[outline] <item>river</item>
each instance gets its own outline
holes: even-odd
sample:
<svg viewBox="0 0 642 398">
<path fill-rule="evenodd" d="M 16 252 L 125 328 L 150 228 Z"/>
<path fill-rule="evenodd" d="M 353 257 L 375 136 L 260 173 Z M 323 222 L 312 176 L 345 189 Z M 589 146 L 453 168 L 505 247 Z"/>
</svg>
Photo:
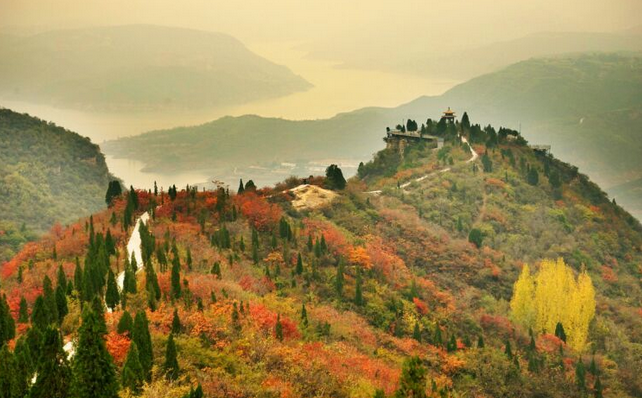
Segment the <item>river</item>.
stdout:
<svg viewBox="0 0 642 398">
<path fill-rule="evenodd" d="M 69 129 L 89 138 L 99 144 L 105 141 L 139 134 L 147 131 L 205 123 L 227 115 L 238 116 L 246 114 L 254 114 L 269 117 L 279 117 L 296 120 L 329 118 L 339 113 L 370 106 L 393 107 L 412 100 L 422 95 L 438 95 L 455 85 L 455 81 L 438 80 L 386 72 L 340 68 L 334 62 L 306 59 L 306 53 L 297 49 L 299 43 L 257 43 L 248 46 L 252 51 L 279 64 L 287 65 L 294 73 L 299 74 L 315 86 L 309 90 L 279 98 L 250 102 L 243 105 L 205 109 L 174 111 L 127 112 L 85 111 L 57 108 L 49 105 L 26 102 L 0 100 L 0 105 L 18 112 L 25 112 Z M 132 159 L 116 159 L 107 155 L 107 162 L 111 172 L 124 180 L 126 184 L 144 188 L 152 187 L 154 180 L 165 187 L 170 182 L 180 186 L 208 181 L 208 176 L 196 173 L 185 173 L 177 175 L 165 175 L 142 172 L 143 164 Z"/>
</svg>

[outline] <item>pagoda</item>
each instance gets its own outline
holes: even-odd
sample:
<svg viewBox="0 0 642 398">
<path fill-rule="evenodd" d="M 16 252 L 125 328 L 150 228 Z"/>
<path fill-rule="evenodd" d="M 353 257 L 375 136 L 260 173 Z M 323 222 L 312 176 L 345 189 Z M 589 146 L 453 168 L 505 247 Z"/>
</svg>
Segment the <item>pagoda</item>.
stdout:
<svg viewBox="0 0 642 398">
<path fill-rule="evenodd" d="M 453 112 L 449 106 L 447 110 L 443 112 L 443 114 L 442 118 L 450 122 L 455 122 L 455 118 L 456 116 L 454 110 Z"/>
</svg>

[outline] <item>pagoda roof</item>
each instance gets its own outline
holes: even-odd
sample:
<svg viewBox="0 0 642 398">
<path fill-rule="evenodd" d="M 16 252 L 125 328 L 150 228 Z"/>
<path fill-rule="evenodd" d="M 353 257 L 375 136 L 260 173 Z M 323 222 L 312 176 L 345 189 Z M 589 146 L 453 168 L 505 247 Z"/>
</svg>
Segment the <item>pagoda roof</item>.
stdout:
<svg viewBox="0 0 642 398">
<path fill-rule="evenodd" d="M 453 112 L 449 106 L 447 110 L 442 113 L 445 115 L 453 115 L 455 114 L 454 110 Z"/>
</svg>

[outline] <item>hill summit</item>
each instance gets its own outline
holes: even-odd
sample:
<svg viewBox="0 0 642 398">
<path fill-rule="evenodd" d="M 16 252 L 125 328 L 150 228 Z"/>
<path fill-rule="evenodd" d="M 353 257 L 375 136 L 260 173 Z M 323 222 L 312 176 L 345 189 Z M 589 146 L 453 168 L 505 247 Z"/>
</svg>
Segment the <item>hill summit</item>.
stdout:
<svg viewBox="0 0 642 398">
<path fill-rule="evenodd" d="M 252 182 L 240 183 L 236 195 L 224 186 L 212 191 L 171 187 L 168 192 L 129 191 L 114 199 L 110 208 L 53 233 L 26 248 L 0 269 L 3 295 L 0 316 L 5 367 L 0 379 L 21 393 L 40 388 L 56 374 L 60 395 L 80 389 L 83 396 L 116 396 L 119 388 L 144 397 L 452 397 L 467 396 L 520 397 L 633 397 L 642 394 L 640 353 L 642 349 L 642 227 L 575 168 L 556 159 L 543 148 L 533 148 L 514 130 L 475 125 L 464 114 L 460 121 L 429 121 L 421 126 L 413 122 L 389 133 L 387 146 L 346 183 L 337 167 L 328 167 L 327 177 L 291 178 L 271 188 L 257 189 Z M 306 184 L 333 190 L 335 195 L 314 208 L 293 205 Z M 35 361 L 38 352 L 53 352 Z M 73 355 L 60 354 L 66 346 Z"/>
</svg>

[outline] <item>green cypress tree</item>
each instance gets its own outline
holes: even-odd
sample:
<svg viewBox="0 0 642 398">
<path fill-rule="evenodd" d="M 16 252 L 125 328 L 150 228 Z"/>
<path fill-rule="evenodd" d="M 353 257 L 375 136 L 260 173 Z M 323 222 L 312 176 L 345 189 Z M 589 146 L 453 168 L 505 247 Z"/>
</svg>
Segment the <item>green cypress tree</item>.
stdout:
<svg viewBox="0 0 642 398">
<path fill-rule="evenodd" d="M 538 185 L 539 179 L 539 175 L 535 167 L 533 167 L 528 171 L 527 178 L 527 182 L 531 185 L 535 186 Z"/>
<path fill-rule="evenodd" d="M 448 352 L 455 352 L 457 349 L 457 343 L 456 339 L 455 334 L 452 334 L 448 343 L 447 342 L 447 347 L 446 347 Z"/>
<path fill-rule="evenodd" d="M 181 298 L 180 265 L 178 257 L 174 257 L 171 272 L 171 274 L 170 297 L 174 300 Z"/>
<path fill-rule="evenodd" d="M 22 336 L 17 342 L 13 353 L 15 361 L 15 367 L 16 371 L 15 376 L 16 377 L 15 381 L 17 385 L 17 393 L 16 397 L 25 397 L 31 383 L 32 378 L 35 366 L 31 359 L 31 354 L 27 342 L 26 336 Z"/>
<path fill-rule="evenodd" d="M 7 302 L 6 295 L 3 294 L 0 300 L 0 346 L 7 342 L 15 337 L 15 323 L 13 318 L 10 312 L 10 309 Z"/>
<path fill-rule="evenodd" d="M 177 308 L 174 308 L 172 323 L 171 332 L 174 334 L 178 334 L 182 333 L 182 326 L 178 312 Z"/>
<path fill-rule="evenodd" d="M 78 257 L 76 257 L 75 262 L 76 262 L 74 272 L 74 286 L 78 292 L 81 292 L 83 284 L 83 271 L 80 265 L 80 262 Z"/>
<path fill-rule="evenodd" d="M 535 353 L 531 351 L 528 355 L 528 371 L 532 373 L 538 373 L 539 371 L 539 361 L 536 354 Z"/>
<path fill-rule="evenodd" d="M 537 351 L 535 339 L 533 334 L 532 333 L 530 337 L 529 350 L 531 352 L 535 352 Z"/>
<path fill-rule="evenodd" d="M 300 253 L 298 253 L 297 260 L 296 268 L 295 270 L 297 274 L 297 275 L 301 275 L 303 271 L 303 266 L 302 257 Z"/>
<path fill-rule="evenodd" d="M 195 390 L 192 386 L 192 388 L 190 388 L 190 392 L 184 395 L 183 398 L 204 398 L 203 392 L 200 384 L 200 382 Z"/>
<path fill-rule="evenodd" d="M 114 365 L 111 356 L 107 350 L 104 338 L 104 320 L 100 319 L 102 315 L 96 313 L 92 306 L 85 306 L 82 316 L 82 323 L 79 329 L 79 336 L 72 368 L 73 379 L 72 384 L 72 389 L 76 398 L 118 398 L 118 384 Z"/>
<path fill-rule="evenodd" d="M 239 181 L 239 186 L 237 192 L 237 194 L 242 194 L 245 190 L 244 186 L 243 181 L 241 178 Z"/>
<path fill-rule="evenodd" d="M 107 329 L 105 320 L 104 316 L 104 312 L 105 306 L 103 301 L 99 296 L 95 296 L 91 303 L 91 307 L 97 318 L 99 328 L 102 334 L 107 334 Z"/>
<path fill-rule="evenodd" d="M 413 333 L 413 337 L 416 341 L 421 342 L 421 333 L 419 325 L 418 321 L 417 323 L 416 321 L 414 326 Z"/>
<path fill-rule="evenodd" d="M 149 332 L 147 316 L 144 311 L 139 311 L 135 317 L 132 335 L 132 341 L 136 342 L 139 352 L 140 362 L 143 368 L 145 379 L 150 382 L 151 379 L 151 370 L 153 362 L 153 354 L 151 336 Z"/>
<path fill-rule="evenodd" d="M 47 326 L 51 323 L 50 316 L 46 307 L 44 299 L 41 295 L 37 297 L 32 310 L 31 317 L 31 322 L 33 326 L 41 330 L 45 330 Z"/>
<path fill-rule="evenodd" d="M 394 396 L 396 398 L 404 398 L 408 397 L 419 398 L 428 398 L 425 391 L 426 387 L 426 377 L 427 371 L 419 357 L 415 356 L 408 359 L 404 362 L 398 388 Z"/>
<path fill-rule="evenodd" d="M 117 327 L 117 332 L 120 334 L 126 334 L 131 335 L 133 327 L 133 320 L 129 312 L 128 311 L 124 311 L 119 320 Z"/>
<path fill-rule="evenodd" d="M 337 268 L 337 272 L 335 278 L 335 287 L 337 294 L 341 297 L 343 293 L 344 279 L 344 267 L 343 262 L 344 261 L 340 260 Z"/>
<path fill-rule="evenodd" d="M 563 326 L 561 322 L 558 322 L 556 326 L 555 332 L 555 336 L 562 340 L 562 341 L 566 342 L 566 334 Z"/>
<path fill-rule="evenodd" d="M 134 394 L 139 394 L 142 386 L 145 380 L 144 372 L 140 362 L 139 353 L 136 343 L 132 341 L 130 345 L 126 359 L 121 372 L 121 382 L 123 388 L 127 388 Z"/>
<path fill-rule="evenodd" d="M 66 290 L 64 286 L 59 284 L 55 290 L 55 298 L 58 315 L 59 319 L 59 323 L 62 323 L 63 319 L 69 313 L 68 308 Z"/>
<path fill-rule="evenodd" d="M 598 375 L 595 381 L 594 386 L 594 398 L 603 398 L 603 388 L 599 375 Z"/>
<path fill-rule="evenodd" d="M 65 273 L 62 267 L 62 264 L 60 264 L 57 271 L 57 286 L 62 286 L 62 290 L 66 292 L 67 288 L 67 278 Z"/>
<path fill-rule="evenodd" d="M 598 371 L 597 366 L 595 361 L 595 357 L 593 356 L 589 367 L 589 371 L 592 375 L 596 376 L 598 375 Z"/>
<path fill-rule="evenodd" d="M 114 274 L 111 269 L 108 272 L 108 276 L 106 293 L 105 300 L 107 307 L 114 311 L 120 301 L 120 296 L 118 288 Z"/>
<path fill-rule="evenodd" d="M 189 247 L 187 248 L 186 259 L 187 269 L 191 271 L 193 267 L 193 261 L 190 248 Z"/>
<path fill-rule="evenodd" d="M 215 275 L 219 278 L 217 279 L 221 279 L 221 271 L 220 264 L 217 260 L 212 266 L 210 273 Z"/>
<path fill-rule="evenodd" d="M 307 310 L 305 306 L 305 303 L 302 304 L 301 315 L 301 322 L 304 327 L 307 327 L 309 323 L 308 320 L 307 314 Z"/>
<path fill-rule="evenodd" d="M 473 228 L 469 233 L 468 239 L 471 243 L 475 244 L 476 247 L 479 248 L 482 246 L 483 239 L 483 235 L 482 231 L 476 228 Z"/>
<path fill-rule="evenodd" d="M 97 277 L 97 271 L 94 266 L 90 263 L 86 261 L 85 263 L 85 267 L 83 271 L 82 293 L 82 297 L 83 301 L 87 302 L 91 302 L 93 298 L 97 293 L 96 281 Z"/>
<path fill-rule="evenodd" d="M 23 297 L 21 297 L 19 308 L 19 312 L 18 321 L 20 323 L 28 323 L 29 321 L 28 305 L 26 299 Z"/>
<path fill-rule="evenodd" d="M 46 275 L 43 280 L 43 296 L 44 302 L 50 318 L 50 322 L 58 322 L 58 313 L 55 292 L 54 292 L 51 279 Z"/>
<path fill-rule="evenodd" d="M 362 283 L 363 285 L 361 270 L 360 268 L 357 268 L 356 282 L 355 287 L 355 304 L 361 307 L 364 303 L 364 301 L 362 293 Z"/>
<path fill-rule="evenodd" d="M 124 273 L 123 288 L 123 299 L 126 293 L 130 293 L 135 294 L 137 291 L 137 284 L 135 272 L 136 272 L 130 264 L 128 260 L 126 260 Z"/>
<path fill-rule="evenodd" d="M 442 334 L 440 326 L 437 323 L 435 326 L 435 330 L 433 338 L 433 345 L 438 346 L 436 347 L 441 347 L 443 344 Z"/>
<path fill-rule="evenodd" d="M 575 378 L 576 384 L 581 393 L 584 394 L 586 391 L 586 372 L 584 364 L 581 357 L 577 360 L 575 371 Z"/>
<path fill-rule="evenodd" d="M 505 348 L 504 352 L 510 361 L 511 360 L 513 359 L 513 355 L 511 345 L 510 340 L 507 339 L 505 343 Z"/>
<path fill-rule="evenodd" d="M 10 398 L 19 397 L 19 385 L 18 372 L 13 353 L 9 351 L 7 344 L 3 344 L 0 350 L 0 398 Z"/>
<path fill-rule="evenodd" d="M 70 393 L 71 375 L 71 370 L 69 366 L 66 353 L 63 349 L 62 340 L 59 330 L 50 325 L 45 331 L 43 336 L 42 347 L 37 366 L 37 377 L 35 382 L 30 391 L 29 398 L 68 397 Z"/>
<path fill-rule="evenodd" d="M 237 332 L 241 330 L 240 318 L 239 313 L 237 308 L 237 304 L 235 301 L 233 304 L 233 308 L 231 316 L 232 324 L 233 327 L 236 332 L 237 330 Z M 225 291 L 222 292 L 225 294 Z"/>
<path fill-rule="evenodd" d="M 283 335 L 283 328 L 282 324 L 280 320 L 280 314 L 278 314 L 277 317 L 277 321 L 275 327 L 275 336 L 279 341 L 283 341 L 284 336 Z"/>
<path fill-rule="evenodd" d="M 163 367 L 167 377 L 170 380 L 176 380 L 179 375 L 179 365 L 177 359 L 177 349 L 174 340 L 173 333 L 171 333 L 168 339 L 166 351 L 165 360 Z"/>
</svg>

